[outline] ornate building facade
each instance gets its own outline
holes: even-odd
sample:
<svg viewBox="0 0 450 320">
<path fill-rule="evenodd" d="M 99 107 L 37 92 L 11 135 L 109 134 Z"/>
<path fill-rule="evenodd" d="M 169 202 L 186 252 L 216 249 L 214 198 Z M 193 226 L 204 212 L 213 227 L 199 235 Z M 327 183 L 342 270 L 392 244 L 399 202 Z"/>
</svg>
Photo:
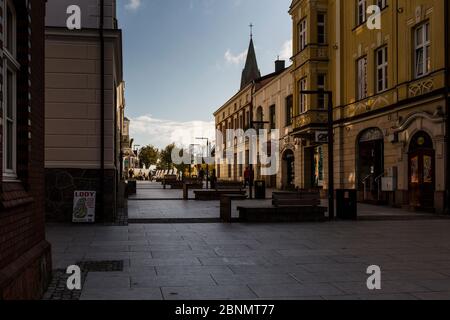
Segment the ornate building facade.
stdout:
<svg viewBox="0 0 450 320">
<path fill-rule="evenodd" d="M 223 180 L 244 181 L 244 173 L 246 168 L 250 166 L 250 152 L 249 139 L 244 136 L 236 137 L 227 137 L 227 130 L 243 130 L 245 133 L 249 128 L 257 129 L 257 125 L 253 125 L 253 121 L 265 121 L 265 112 L 278 110 L 271 102 L 280 101 L 280 97 L 274 97 L 279 90 L 285 90 L 280 86 L 287 86 L 284 80 L 282 84 L 274 81 L 284 75 L 286 78 L 285 66 L 284 61 L 277 61 L 275 65 L 275 72 L 261 76 L 258 66 L 253 40 L 253 37 L 250 41 L 248 52 L 244 69 L 242 73 L 240 90 L 228 101 L 214 113 L 216 125 L 216 130 L 222 133 L 223 139 L 222 143 L 216 142 L 216 175 L 219 180 Z M 264 177 L 268 186 L 276 186 L 276 176 L 271 177 Z M 255 178 L 259 179 L 264 178 L 260 176 L 261 165 L 254 165 Z M 273 114 L 272 118 L 274 128 L 278 123 L 275 124 L 275 119 L 281 119 Z M 232 154 L 231 158 L 227 159 L 227 154 Z M 270 88 L 266 91 L 266 87 L 270 84 Z M 261 104 L 256 104 L 256 100 Z"/>
<path fill-rule="evenodd" d="M 335 154 L 334 159 L 335 187 L 357 189 L 359 200 L 408 208 L 442 213 L 445 209 L 446 185 L 446 115 L 448 108 L 448 52 L 445 45 L 448 37 L 448 4 L 443 0 L 325 1 L 294 0 L 290 9 L 293 22 L 293 74 L 295 86 L 294 99 L 295 111 L 293 137 L 300 140 L 300 158 L 294 159 L 301 163 L 297 186 L 301 188 L 317 187 L 311 178 L 317 175 L 315 167 L 309 164 L 317 157 L 317 148 L 323 146 L 318 138 L 326 127 L 327 121 L 325 97 L 320 95 L 302 95 L 300 91 L 325 89 L 333 92 Z M 379 18 L 381 29 L 373 28 L 373 17 L 365 12 L 370 5 L 378 5 L 380 9 Z M 321 188 L 327 189 L 328 168 L 325 161 L 322 169 L 323 183 Z M 326 148 L 322 148 L 322 157 L 327 158 Z"/>
</svg>

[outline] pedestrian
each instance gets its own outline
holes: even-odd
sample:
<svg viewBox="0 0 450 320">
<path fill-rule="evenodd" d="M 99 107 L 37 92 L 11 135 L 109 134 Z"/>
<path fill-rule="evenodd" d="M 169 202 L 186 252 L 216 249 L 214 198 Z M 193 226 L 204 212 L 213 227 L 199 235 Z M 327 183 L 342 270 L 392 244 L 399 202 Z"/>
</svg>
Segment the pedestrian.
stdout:
<svg viewBox="0 0 450 320">
<path fill-rule="evenodd" d="M 253 168 L 252 167 L 249 171 L 249 186 L 252 186 L 253 187 L 255 177 Z"/>
<path fill-rule="evenodd" d="M 244 172 L 244 187 L 246 187 L 250 185 L 250 172 L 249 167 L 246 167 L 245 171 Z"/>
<path fill-rule="evenodd" d="M 211 183 L 211 188 L 214 189 L 215 189 L 217 180 L 216 171 L 215 169 L 212 170 Z"/>
<path fill-rule="evenodd" d="M 203 183 L 205 176 L 205 172 L 203 168 L 202 167 L 199 173 L 199 177 L 200 181 L 202 181 Z"/>
</svg>

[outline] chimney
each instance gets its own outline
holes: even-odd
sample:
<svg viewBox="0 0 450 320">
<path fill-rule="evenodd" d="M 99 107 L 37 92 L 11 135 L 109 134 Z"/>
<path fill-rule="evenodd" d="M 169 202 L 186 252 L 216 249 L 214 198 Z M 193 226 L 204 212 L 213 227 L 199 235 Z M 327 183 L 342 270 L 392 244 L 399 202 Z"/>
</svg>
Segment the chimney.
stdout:
<svg viewBox="0 0 450 320">
<path fill-rule="evenodd" d="M 281 72 L 285 70 L 285 60 L 279 60 L 279 59 L 275 61 L 275 71 L 276 73 Z"/>
</svg>

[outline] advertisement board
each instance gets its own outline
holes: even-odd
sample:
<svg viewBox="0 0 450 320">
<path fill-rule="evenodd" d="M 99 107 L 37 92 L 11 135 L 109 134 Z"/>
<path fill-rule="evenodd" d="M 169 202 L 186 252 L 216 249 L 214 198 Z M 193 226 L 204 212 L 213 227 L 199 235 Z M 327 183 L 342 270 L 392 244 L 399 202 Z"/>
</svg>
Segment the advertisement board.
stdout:
<svg viewBox="0 0 450 320">
<path fill-rule="evenodd" d="M 73 218 L 73 223 L 95 223 L 95 210 L 96 196 L 96 192 L 92 191 L 74 191 Z"/>
</svg>

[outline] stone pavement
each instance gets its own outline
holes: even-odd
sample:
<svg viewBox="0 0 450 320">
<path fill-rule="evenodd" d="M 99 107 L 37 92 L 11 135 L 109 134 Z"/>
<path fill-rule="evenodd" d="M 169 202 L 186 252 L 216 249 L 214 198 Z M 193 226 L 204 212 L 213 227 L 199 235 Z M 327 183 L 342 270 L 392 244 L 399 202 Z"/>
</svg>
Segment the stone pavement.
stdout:
<svg viewBox="0 0 450 320">
<path fill-rule="evenodd" d="M 178 220 L 188 219 L 189 220 L 199 220 L 203 219 L 214 220 L 219 220 L 220 212 L 220 205 L 219 201 L 196 201 L 192 200 L 186 201 L 182 201 L 182 190 L 163 189 L 162 184 L 151 182 L 138 182 L 136 195 L 131 197 L 128 202 L 128 217 L 133 221 L 143 221 L 147 222 L 173 219 Z M 368 219 L 372 220 L 381 219 L 413 219 L 432 218 L 435 216 L 428 214 L 414 213 L 399 209 L 388 207 L 383 207 L 366 204 L 358 204 L 358 214 L 361 220 Z M 244 206 L 263 207 L 271 205 L 271 199 L 272 190 L 268 189 L 267 194 L 268 200 L 255 200 L 233 201 L 232 217 L 238 217 L 237 206 Z M 329 206 L 327 200 L 322 200 L 322 206 Z M 195 197 L 191 189 L 189 195 L 190 199 Z"/>
<path fill-rule="evenodd" d="M 127 226 L 99 226 L 47 225 L 47 238 L 52 243 L 54 268 L 61 269 L 80 261 L 123 261 L 123 272 L 88 272 L 81 295 L 81 299 L 130 299 L 134 300 L 179 299 L 396 299 L 450 299 L 450 220 L 426 220 L 421 221 L 333 222 L 313 224 L 134 224 Z M 382 272 L 382 290 L 373 292 L 367 289 L 365 271 L 369 265 L 380 265 Z"/>
</svg>

